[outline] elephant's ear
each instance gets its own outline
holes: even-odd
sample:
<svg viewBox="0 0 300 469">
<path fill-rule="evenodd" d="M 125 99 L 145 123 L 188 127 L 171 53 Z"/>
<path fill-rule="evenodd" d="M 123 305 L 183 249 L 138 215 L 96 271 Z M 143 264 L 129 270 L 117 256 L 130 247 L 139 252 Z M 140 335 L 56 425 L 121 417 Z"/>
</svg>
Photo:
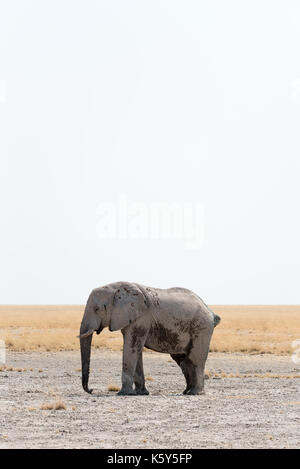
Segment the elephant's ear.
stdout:
<svg viewBox="0 0 300 469">
<path fill-rule="evenodd" d="M 149 301 L 145 295 L 137 285 L 131 284 L 127 284 L 119 287 L 116 291 L 113 298 L 112 311 L 110 321 L 109 330 L 112 331 L 121 330 L 146 312 L 149 306 Z"/>
</svg>

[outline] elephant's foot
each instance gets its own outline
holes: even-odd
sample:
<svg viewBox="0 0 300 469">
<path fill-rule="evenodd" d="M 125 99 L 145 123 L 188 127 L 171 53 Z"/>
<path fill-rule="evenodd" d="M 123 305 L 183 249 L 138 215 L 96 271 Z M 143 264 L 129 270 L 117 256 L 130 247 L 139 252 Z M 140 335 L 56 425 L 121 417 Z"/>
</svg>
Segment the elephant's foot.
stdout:
<svg viewBox="0 0 300 469">
<path fill-rule="evenodd" d="M 204 390 L 199 388 L 192 388 L 190 389 L 184 394 L 189 395 L 200 395 L 204 394 Z"/>
<path fill-rule="evenodd" d="M 188 386 L 183 392 L 184 395 L 188 394 L 188 393 L 190 389 Z"/>
<path fill-rule="evenodd" d="M 137 394 L 136 390 L 133 389 L 123 388 L 117 393 L 117 395 L 122 396 L 129 395 L 127 396 L 132 395 L 137 395 Z"/>
<path fill-rule="evenodd" d="M 141 389 L 136 388 L 136 391 L 137 395 L 149 395 L 149 392 L 145 387 Z"/>
</svg>

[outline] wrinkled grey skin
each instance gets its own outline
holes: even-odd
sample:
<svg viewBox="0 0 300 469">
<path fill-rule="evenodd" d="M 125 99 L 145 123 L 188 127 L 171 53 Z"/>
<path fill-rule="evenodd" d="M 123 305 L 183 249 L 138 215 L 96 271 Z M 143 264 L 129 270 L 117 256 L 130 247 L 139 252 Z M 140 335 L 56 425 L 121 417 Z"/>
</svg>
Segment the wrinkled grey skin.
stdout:
<svg viewBox="0 0 300 469">
<path fill-rule="evenodd" d="M 169 353 L 182 370 L 186 380 L 186 387 L 184 394 L 193 395 L 203 393 L 204 385 L 204 369 L 209 349 L 210 340 L 215 326 L 219 323 L 220 319 L 196 294 L 189 290 L 181 288 L 158 289 L 127 282 L 116 282 L 93 290 L 88 299 L 80 329 L 80 340 L 82 371 L 82 386 L 87 393 L 93 392 L 88 387 L 89 372 L 92 335 L 95 330 L 98 335 L 106 326 L 110 331 L 121 330 L 124 339 L 123 354 L 122 385 L 119 395 L 142 395 L 149 394 L 145 386 L 142 355 L 143 347 L 163 353 Z"/>
</svg>

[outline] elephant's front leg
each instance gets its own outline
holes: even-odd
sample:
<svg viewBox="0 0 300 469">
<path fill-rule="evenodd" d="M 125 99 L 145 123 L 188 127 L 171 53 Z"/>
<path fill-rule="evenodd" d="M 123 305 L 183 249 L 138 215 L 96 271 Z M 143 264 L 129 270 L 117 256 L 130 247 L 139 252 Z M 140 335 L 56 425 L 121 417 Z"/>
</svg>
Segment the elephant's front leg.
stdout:
<svg viewBox="0 0 300 469">
<path fill-rule="evenodd" d="M 148 395 L 149 393 L 145 386 L 145 380 L 143 368 L 143 361 L 142 352 L 140 352 L 137 363 L 134 380 L 136 393 L 139 395 Z"/>
<path fill-rule="evenodd" d="M 122 331 L 124 340 L 123 351 L 122 381 L 122 387 L 118 394 L 119 395 L 137 395 L 137 390 L 133 389 L 134 379 L 136 375 L 136 371 L 139 372 L 138 361 L 140 355 L 141 355 L 143 347 L 145 342 L 146 336 L 137 336 L 134 328 L 129 327 L 124 331 Z"/>
</svg>

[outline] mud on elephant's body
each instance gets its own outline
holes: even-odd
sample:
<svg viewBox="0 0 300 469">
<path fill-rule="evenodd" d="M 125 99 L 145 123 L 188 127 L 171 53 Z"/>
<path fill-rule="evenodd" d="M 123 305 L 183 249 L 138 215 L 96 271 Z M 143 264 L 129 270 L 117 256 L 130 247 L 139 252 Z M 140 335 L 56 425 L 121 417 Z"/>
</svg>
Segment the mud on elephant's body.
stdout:
<svg viewBox="0 0 300 469">
<path fill-rule="evenodd" d="M 85 391 L 92 392 L 88 387 L 91 341 L 93 332 L 100 333 L 103 328 L 108 327 L 110 331 L 121 330 L 124 338 L 123 354 L 122 387 L 118 395 L 125 395 L 148 394 L 145 384 L 142 355 L 143 347 L 162 353 L 169 353 L 182 370 L 186 380 L 185 394 L 199 394 L 203 392 L 204 384 L 204 369 L 209 349 L 210 340 L 215 326 L 219 323 L 220 319 L 196 294 L 189 290 L 182 288 L 158 289 L 127 282 L 116 282 L 93 290 L 88 299 L 80 329 L 80 340 L 82 367 L 82 384 Z"/>
</svg>

